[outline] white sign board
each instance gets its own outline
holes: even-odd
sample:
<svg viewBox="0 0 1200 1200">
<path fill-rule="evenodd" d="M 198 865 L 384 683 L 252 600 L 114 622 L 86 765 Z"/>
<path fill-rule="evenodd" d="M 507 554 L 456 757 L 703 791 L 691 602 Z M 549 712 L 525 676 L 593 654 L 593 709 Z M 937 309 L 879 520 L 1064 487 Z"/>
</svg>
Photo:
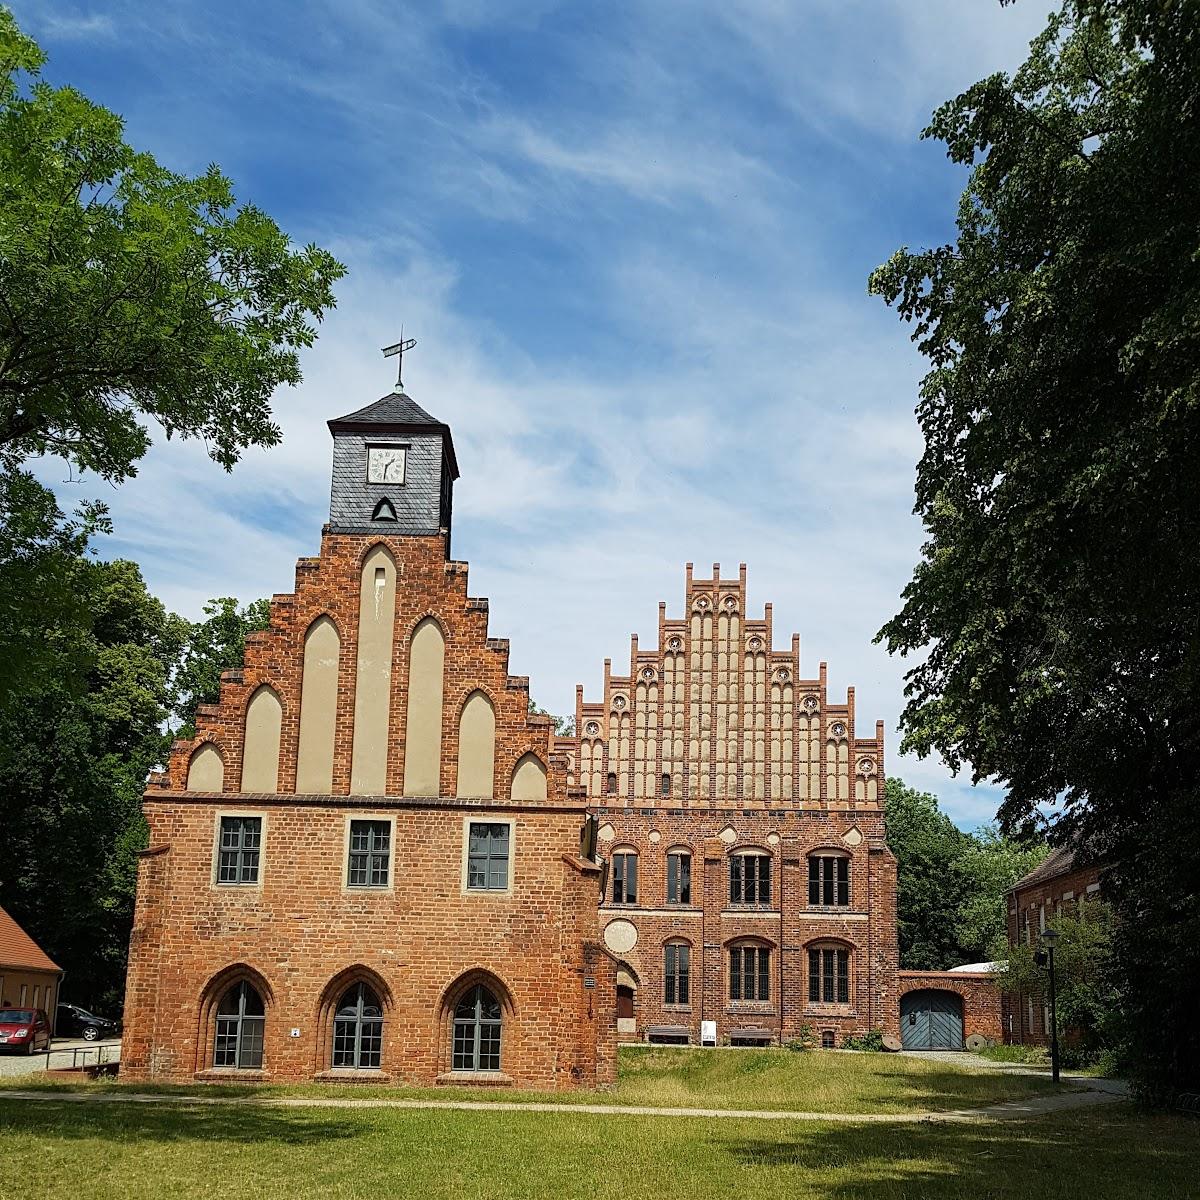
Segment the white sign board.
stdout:
<svg viewBox="0 0 1200 1200">
<path fill-rule="evenodd" d="M 716 1046 L 717 1042 L 717 1035 L 716 1022 L 711 1020 L 703 1020 L 701 1023 L 701 1034 L 700 1041 L 702 1046 Z"/>
</svg>

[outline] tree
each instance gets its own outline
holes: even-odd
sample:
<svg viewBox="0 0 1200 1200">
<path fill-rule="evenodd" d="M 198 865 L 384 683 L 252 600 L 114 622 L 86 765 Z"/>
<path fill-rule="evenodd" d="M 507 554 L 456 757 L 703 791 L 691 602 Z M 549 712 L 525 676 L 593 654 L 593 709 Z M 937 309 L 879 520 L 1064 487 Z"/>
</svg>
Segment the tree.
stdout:
<svg viewBox="0 0 1200 1200">
<path fill-rule="evenodd" d="M 930 362 L 917 409 L 926 444 L 917 477 L 916 507 L 929 535 L 899 612 L 879 633 L 892 652 L 922 654 L 906 677 L 905 746 L 1006 784 L 1001 824 L 1008 831 L 1034 826 L 1042 805 L 1063 805 L 1062 827 L 1110 866 L 1105 885 L 1117 909 L 1123 996 L 1146 1088 L 1200 1087 L 1200 745 L 1200 474 L 1200 256 L 1195 252 L 1200 213 L 1200 0 L 1065 0 L 1014 76 L 992 75 L 937 110 L 925 135 L 945 141 L 950 159 L 970 168 L 952 245 L 898 253 L 872 275 L 869 287 L 915 324 L 914 338 Z"/>
<path fill-rule="evenodd" d="M 940 809 L 937 797 L 908 787 L 900 778 L 890 777 L 885 787 L 885 817 L 887 842 L 897 859 L 897 912 L 901 968 L 935 971 L 997 955 L 996 947 L 1007 929 L 1007 894 L 1017 880 L 1034 868 L 1045 856 L 1048 848 L 1040 842 L 1021 845 L 1003 836 L 993 826 L 984 826 L 970 833 L 960 831 Z"/>
<path fill-rule="evenodd" d="M 72 582 L 93 616 L 89 627 L 44 625 L 47 639 L 78 640 L 89 667 L 80 688 L 69 678 L 51 680 L 0 715 L 0 744 L 7 748 L 0 766 L 0 791 L 5 797 L 4 837 L 0 838 L 0 900 L 66 970 L 65 993 L 82 1002 L 110 1009 L 120 1003 L 136 879 L 136 851 L 146 844 L 140 800 L 148 772 L 163 761 L 171 735 L 165 732 L 171 674 L 187 627 L 148 593 L 136 564 L 79 559 Z"/>
<path fill-rule="evenodd" d="M 897 858 L 897 913 L 901 968 L 943 970 L 962 961 L 956 927 L 958 913 L 965 900 L 965 880 L 958 865 L 965 848 L 966 837 L 939 808 L 936 796 L 909 788 L 898 778 L 887 778 L 885 792 L 885 814 L 887 843 Z"/>
<path fill-rule="evenodd" d="M 90 665 L 86 632 L 91 620 L 80 578 L 86 567 L 85 550 L 92 535 L 107 528 L 107 521 L 99 507 L 85 504 L 74 518 L 65 517 L 51 492 L 36 481 L 27 471 L 0 472 L 0 620 L 0 712 L 14 703 L 20 691 L 35 692 L 67 680 L 80 680 Z M 6 749 L 0 743 L 0 758 Z"/>
<path fill-rule="evenodd" d="M 203 437 L 213 458 L 229 469 L 247 446 L 276 444 L 281 434 L 271 419 L 270 398 L 278 384 L 300 382 L 297 350 L 315 341 L 314 324 L 334 302 L 332 286 L 345 270 L 329 253 L 313 245 L 295 251 L 274 221 L 251 204 L 237 205 L 230 181 L 213 165 L 195 179 L 170 171 L 124 142 L 122 119 L 68 87 L 52 88 L 38 75 L 46 57 L 5 8 L 0 10 L 0 446 L 10 462 L 50 451 L 113 482 L 129 477 L 148 447 L 147 417 L 161 425 L 167 436 Z"/>
<path fill-rule="evenodd" d="M 575 716 L 563 717 L 551 713 L 537 704 L 531 697 L 528 704 L 528 714 L 533 715 L 549 716 L 553 722 L 554 730 L 556 735 L 566 737 L 575 736 Z"/>
<path fill-rule="evenodd" d="M 955 935 L 965 960 L 1003 959 L 1007 935 L 1007 895 L 1014 884 L 1040 864 L 1049 852 L 1049 847 L 1041 840 L 1023 844 L 1006 837 L 994 825 L 985 825 L 976 829 L 967 837 L 957 868 L 965 881 L 963 897 L 956 915 Z"/>
<path fill-rule="evenodd" d="M 221 672 L 242 666 L 246 639 L 250 633 L 267 629 L 270 622 L 270 602 L 266 599 L 255 600 L 240 609 L 236 598 L 224 597 L 210 601 L 203 607 L 207 619 L 190 625 L 174 681 L 173 718 L 180 723 L 175 736 L 186 738 L 194 737 L 196 711 L 199 705 L 219 700 Z"/>
</svg>

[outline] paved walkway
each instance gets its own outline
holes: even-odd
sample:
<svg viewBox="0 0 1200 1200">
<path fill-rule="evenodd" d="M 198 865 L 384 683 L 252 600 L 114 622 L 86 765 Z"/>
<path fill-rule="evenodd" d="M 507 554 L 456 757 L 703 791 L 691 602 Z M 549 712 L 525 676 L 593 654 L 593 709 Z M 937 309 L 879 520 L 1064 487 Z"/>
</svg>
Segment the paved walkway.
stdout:
<svg viewBox="0 0 1200 1200">
<path fill-rule="evenodd" d="M 1124 1095 L 1123 1088 L 1093 1086 L 1117 1081 L 1073 1079 L 1067 1082 L 1082 1083 L 1088 1090 L 1065 1092 L 976 1108 L 933 1112 L 859 1114 L 687 1108 L 541 1102 L 469 1101 L 384 1098 L 297 1097 L 275 1096 L 218 1097 L 114 1091 L 75 1092 L 45 1089 L 0 1089 L 0 1099 L 93 1104 L 129 1103 L 150 1105 L 185 1106 L 239 1105 L 292 1108 L 397 1109 L 431 1109 L 494 1112 L 540 1112 L 597 1115 L 680 1117 L 716 1119 L 888 1124 L 925 1123 L 957 1123 L 1020 1118 L 1121 1101 Z"/>
<path fill-rule="evenodd" d="M 100 1057 L 107 1062 L 120 1060 L 120 1039 L 107 1039 L 90 1042 L 80 1038 L 54 1038 L 49 1053 L 43 1051 L 34 1055 L 14 1054 L 10 1051 L 0 1056 L 0 1077 L 16 1077 L 41 1073 L 48 1069 L 67 1069 L 87 1063 L 95 1064 Z"/>
</svg>

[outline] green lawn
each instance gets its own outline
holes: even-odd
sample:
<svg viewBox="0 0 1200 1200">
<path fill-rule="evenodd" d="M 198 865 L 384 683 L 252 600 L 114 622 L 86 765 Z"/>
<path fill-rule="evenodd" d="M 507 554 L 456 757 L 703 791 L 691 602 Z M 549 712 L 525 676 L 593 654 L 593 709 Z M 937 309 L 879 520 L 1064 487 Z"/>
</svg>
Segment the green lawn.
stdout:
<svg viewBox="0 0 1200 1200">
<path fill-rule="evenodd" d="M 179 1197 L 388 1198 L 431 1200 L 617 1200 L 736 1197 L 834 1197 L 843 1200 L 1093 1200 L 1182 1200 L 1196 1196 L 1196 1165 L 1200 1160 L 1200 1125 L 1181 1118 L 1146 1118 L 1120 1105 L 1016 1121 L 952 1125 L 876 1126 L 583 1114 L 375 1109 L 290 1109 L 227 1105 L 203 1107 L 0 1100 L 0 1200 Z"/>
<path fill-rule="evenodd" d="M 627 1104 L 660 1107 L 689 1107 L 850 1113 L 932 1111 L 978 1106 L 1053 1092 L 1049 1079 L 989 1069 L 983 1062 L 977 1070 L 942 1062 L 889 1055 L 812 1052 L 798 1054 L 783 1050 L 687 1050 L 655 1047 L 622 1050 L 618 1086 L 602 1092 L 531 1093 L 508 1089 L 392 1088 L 305 1084 L 294 1086 L 217 1089 L 211 1086 L 161 1089 L 140 1085 L 96 1084 L 97 1089 L 118 1090 L 127 1085 L 139 1091 L 197 1092 L 208 1096 L 224 1094 L 368 1096 L 386 1095 L 415 1098 Z M 19 1081 L 7 1079 L 3 1086 L 19 1086 Z"/>
</svg>

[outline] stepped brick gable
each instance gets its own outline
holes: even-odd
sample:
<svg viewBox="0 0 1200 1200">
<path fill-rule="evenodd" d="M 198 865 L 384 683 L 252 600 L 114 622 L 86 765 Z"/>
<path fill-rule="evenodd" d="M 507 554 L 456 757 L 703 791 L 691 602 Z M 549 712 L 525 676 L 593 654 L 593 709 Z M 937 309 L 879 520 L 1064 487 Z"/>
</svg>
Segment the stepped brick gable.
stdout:
<svg viewBox="0 0 1200 1200">
<path fill-rule="evenodd" d="M 688 563 L 682 616 L 668 619 L 665 603 L 659 607 L 657 646 L 644 650 L 633 637 L 628 672 L 616 675 L 605 660 L 603 698 L 588 702 L 577 688 L 576 737 L 555 739 L 555 757 L 583 788 L 599 822 L 599 848 L 608 865 L 601 923 L 606 946 L 622 961 L 618 981 L 618 1024 L 621 1038 L 698 1042 L 709 1028 L 718 1042 L 768 1042 L 811 1034 L 835 1045 L 847 1034 L 875 1028 L 898 1033 L 895 859 L 886 846 L 883 817 L 884 741 L 881 721 L 868 738 L 856 735 L 853 690 L 839 703 L 827 691 L 825 663 L 809 678 L 802 672 L 798 636 L 784 649 L 774 648 L 771 605 L 759 619 L 748 616 L 745 565 L 734 579 L 695 577 Z"/>
<path fill-rule="evenodd" d="M 248 637 L 243 666 L 224 673 L 219 702 L 200 708 L 195 738 L 174 743 L 165 773 L 151 779 L 143 804 L 151 835 L 140 869 L 125 1013 L 122 1075 L 134 1079 L 388 1079 L 556 1088 L 603 1083 L 614 1077 L 615 962 L 597 939 L 598 864 L 579 857 L 587 803 L 553 753 L 551 721 L 528 713 L 528 680 L 508 674 L 508 641 L 488 636 L 488 601 L 468 595 L 467 566 L 449 559 L 451 496 L 457 469 L 449 430 L 399 392 L 330 425 L 336 445 L 331 517 L 316 557 L 298 561 L 294 591 L 272 598 L 270 629 Z"/>
</svg>

